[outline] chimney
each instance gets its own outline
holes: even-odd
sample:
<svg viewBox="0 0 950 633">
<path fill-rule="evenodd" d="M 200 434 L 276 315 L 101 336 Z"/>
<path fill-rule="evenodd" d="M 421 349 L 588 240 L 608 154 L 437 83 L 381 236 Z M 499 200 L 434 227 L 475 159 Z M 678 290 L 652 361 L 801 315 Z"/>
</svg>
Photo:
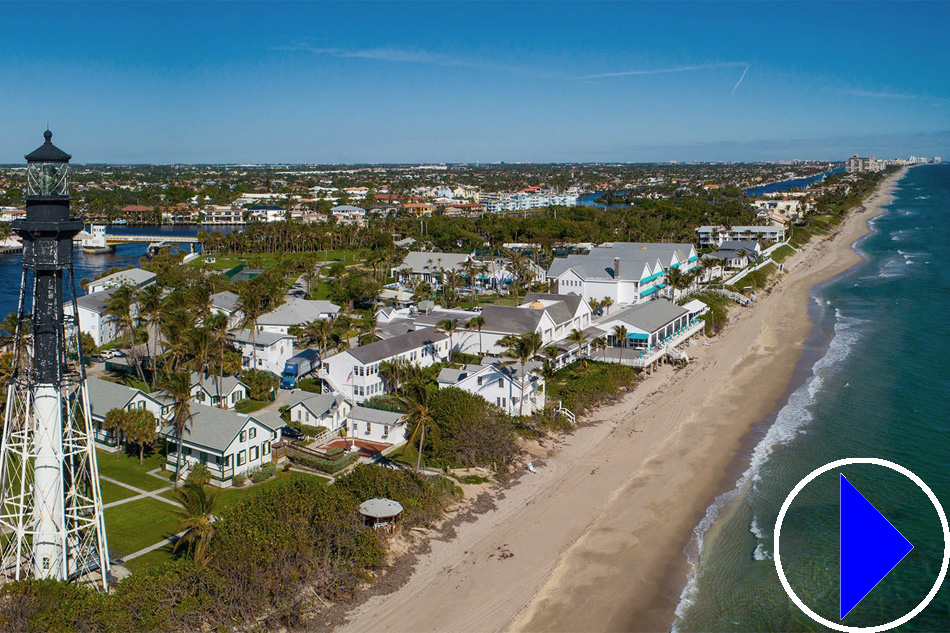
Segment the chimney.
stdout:
<svg viewBox="0 0 950 633">
<path fill-rule="evenodd" d="M 615 256 L 614 261 L 614 279 L 619 278 L 620 272 L 620 258 Z"/>
</svg>

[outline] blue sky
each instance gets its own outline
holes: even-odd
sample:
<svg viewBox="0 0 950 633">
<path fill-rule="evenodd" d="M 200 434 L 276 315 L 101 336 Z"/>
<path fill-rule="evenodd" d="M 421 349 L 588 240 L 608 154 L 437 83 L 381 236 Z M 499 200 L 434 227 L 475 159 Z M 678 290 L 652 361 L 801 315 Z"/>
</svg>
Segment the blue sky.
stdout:
<svg viewBox="0 0 950 633">
<path fill-rule="evenodd" d="M 37 144 L 48 121 L 58 143 L 80 162 L 403 162 L 754 160 L 805 158 L 840 159 L 853 154 L 950 156 L 950 55 L 946 40 L 950 3 L 699 3 L 474 3 L 98 3 L 3 4 L 4 37 L 0 41 L 0 162 L 17 162 Z"/>
</svg>

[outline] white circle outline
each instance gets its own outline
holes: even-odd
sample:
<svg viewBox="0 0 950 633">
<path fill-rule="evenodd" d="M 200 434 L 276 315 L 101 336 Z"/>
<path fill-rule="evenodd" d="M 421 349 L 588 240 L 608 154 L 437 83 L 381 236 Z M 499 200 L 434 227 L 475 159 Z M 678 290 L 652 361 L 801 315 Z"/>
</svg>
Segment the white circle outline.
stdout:
<svg viewBox="0 0 950 633">
<path fill-rule="evenodd" d="M 879 458 L 845 458 L 827 464 L 811 472 L 794 487 L 783 504 L 777 518 L 774 531 L 774 562 L 781 584 L 790 598 L 808 617 L 829 628 L 847 633 L 879 633 L 901 625 L 915 617 L 924 610 L 937 594 L 946 576 L 950 562 L 950 528 L 945 512 L 936 496 L 926 483 L 915 474 L 901 465 Z M 902 474 L 910 479 L 925 492 L 937 511 L 942 526 L 944 541 L 944 553 L 941 567 L 936 581 L 929 593 L 915 608 L 900 618 L 884 624 L 868 627 L 848 626 L 828 620 L 814 612 L 799 598 L 790 585 L 785 575 L 780 559 L 780 539 L 782 524 L 791 503 L 806 485 L 825 472 L 843 466 L 852 464 L 870 464 L 886 467 Z"/>
</svg>

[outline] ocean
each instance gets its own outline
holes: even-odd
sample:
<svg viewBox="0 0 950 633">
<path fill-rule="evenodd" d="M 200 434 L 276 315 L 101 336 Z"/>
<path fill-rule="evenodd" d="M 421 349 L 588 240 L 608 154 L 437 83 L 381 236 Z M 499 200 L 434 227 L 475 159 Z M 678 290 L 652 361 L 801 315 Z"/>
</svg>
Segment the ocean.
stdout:
<svg viewBox="0 0 950 633">
<path fill-rule="evenodd" d="M 872 232 L 858 243 L 864 262 L 813 289 L 811 314 L 816 325 L 783 405 L 755 429 L 757 442 L 734 489 L 721 495 L 706 513 L 687 552 L 691 573 L 676 610 L 675 632 L 814 631 L 827 629 L 805 616 L 784 593 L 773 562 L 773 531 L 779 509 L 794 486 L 815 468 L 845 457 L 878 457 L 898 463 L 919 475 L 950 510 L 950 363 L 950 277 L 950 255 L 944 233 L 950 226 L 950 164 L 912 168 L 894 190 L 895 198 L 872 224 Z M 838 623 L 838 471 L 845 475 L 916 547 L 840 624 L 873 627 L 898 618 L 922 600 L 936 581 L 944 545 L 935 509 L 920 490 L 902 476 L 877 466 L 848 466 L 820 476 L 794 500 L 782 529 L 782 561 L 791 586 L 805 603 L 824 618 Z M 896 630 L 915 631 L 950 631 L 950 588 L 946 584 L 919 616 Z"/>
</svg>

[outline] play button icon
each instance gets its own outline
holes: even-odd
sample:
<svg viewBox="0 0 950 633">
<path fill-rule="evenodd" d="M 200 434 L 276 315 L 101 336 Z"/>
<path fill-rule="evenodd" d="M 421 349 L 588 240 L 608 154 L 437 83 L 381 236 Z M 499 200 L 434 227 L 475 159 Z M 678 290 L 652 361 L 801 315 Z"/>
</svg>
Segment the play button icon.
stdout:
<svg viewBox="0 0 950 633">
<path fill-rule="evenodd" d="M 950 568 L 950 523 L 936 495 L 921 478 L 901 465 L 879 458 L 863 457 L 840 459 L 813 470 L 792 489 L 779 510 L 774 529 L 773 560 L 780 583 L 792 602 L 811 619 L 830 629 L 847 633 L 881 633 L 906 623 L 922 612 L 936 596 Z M 932 587 L 925 597 L 909 612 L 901 614 L 895 613 L 895 619 L 884 623 L 867 626 L 850 626 L 842 623 L 846 616 L 915 548 L 840 472 L 843 467 L 851 468 L 857 465 L 883 467 L 899 473 L 910 480 L 924 492 L 936 511 L 943 537 L 943 555 L 939 571 Z M 783 567 L 781 539 L 783 524 L 793 502 L 803 489 L 824 473 L 839 470 L 839 596 L 840 619 L 836 621 L 823 617 L 805 603 L 792 587 Z M 921 552 L 928 548 L 921 542 Z"/>
<path fill-rule="evenodd" d="M 846 615 L 886 577 L 914 547 L 842 474 L 839 481 L 840 503 L 840 582 L 839 587 L 840 619 L 844 619 Z"/>
</svg>

